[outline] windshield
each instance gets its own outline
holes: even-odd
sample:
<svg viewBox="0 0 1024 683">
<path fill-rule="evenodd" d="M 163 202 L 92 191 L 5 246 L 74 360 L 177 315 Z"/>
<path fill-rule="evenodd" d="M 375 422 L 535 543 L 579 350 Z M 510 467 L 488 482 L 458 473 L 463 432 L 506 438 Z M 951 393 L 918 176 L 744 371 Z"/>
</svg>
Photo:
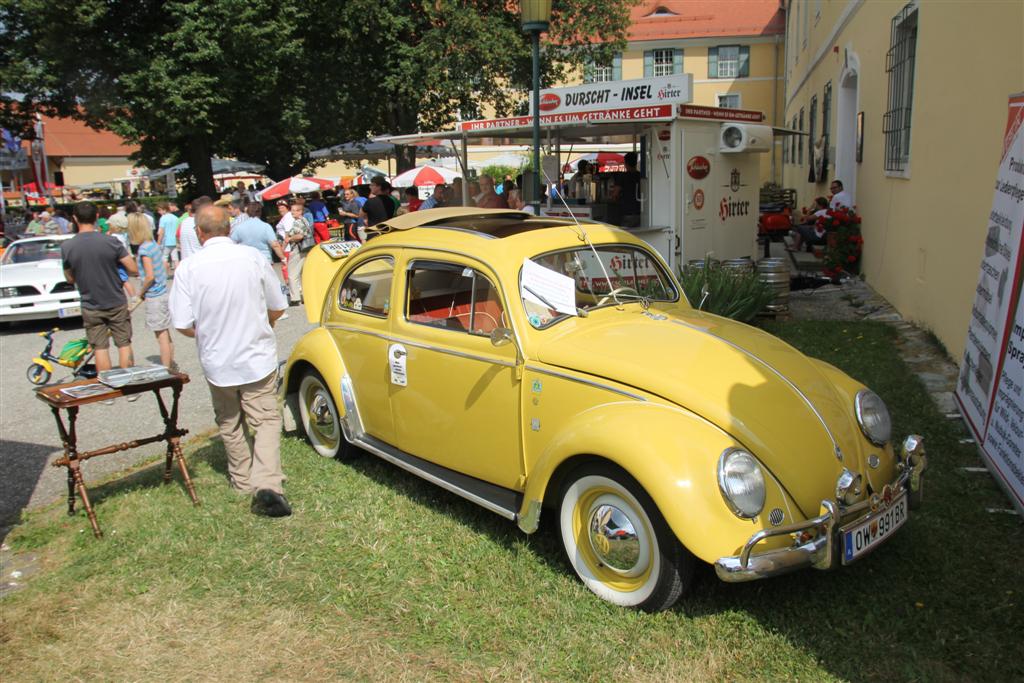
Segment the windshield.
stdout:
<svg viewBox="0 0 1024 683">
<path fill-rule="evenodd" d="M 61 260 L 60 240 L 35 240 L 25 242 L 17 242 L 8 247 L 4 252 L 0 262 L 4 265 L 49 260 Z"/>
<path fill-rule="evenodd" d="M 676 301 L 678 297 L 675 285 L 654 256 L 642 248 L 622 245 L 599 245 L 592 249 L 588 246 L 544 254 L 533 258 L 531 262 L 563 277 L 565 288 L 572 282 L 572 296 L 577 313 L 618 302 L 653 301 Z M 521 295 L 531 326 L 540 329 L 571 315 L 550 290 L 538 291 L 521 275 Z"/>
</svg>

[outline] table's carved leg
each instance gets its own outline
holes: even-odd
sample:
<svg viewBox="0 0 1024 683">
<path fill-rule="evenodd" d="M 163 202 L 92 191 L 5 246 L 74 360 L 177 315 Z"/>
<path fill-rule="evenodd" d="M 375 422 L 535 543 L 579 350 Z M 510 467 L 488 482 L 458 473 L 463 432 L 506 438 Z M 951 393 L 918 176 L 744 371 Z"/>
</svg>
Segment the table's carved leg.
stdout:
<svg viewBox="0 0 1024 683">
<path fill-rule="evenodd" d="M 161 413 L 165 422 L 168 446 L 167 472 L 166 477 L 170 477 L 170 460 L 173 455 L 182 474 L 186 489 L 194 505 L 199 505 L 199 501 L 180 446 L 180 438 L 177 424 L 179 401 L 182 388 L 180 384 L 172 387 L 172 398 L 170 412 L 166 410 L 162 397 L 157 391 L 157 398 Z"/>
<path fill-rule="evenodd" d="M 159 390 L 154 391 L 159 410 L 165 426 L 164 437 L 167 441 L 167 445 L 163 483 L 167 484 L 171 482 L 172 474 L 172 460 L 174 457 L 174 448 L 171 440 L 174 428 L 169 414 Z"/>
<path fill-rule="evenodd" d="M 81 472 L 79 463 L 73 460 L 70 468 L 74 475 L 74 480 L 79 494 L 96 538 L 101 538 L 103 534 L 99 527 L 96 515 L 91 505 Z"/>
<path fill-rule="evenodd" d="M 182 450 L 180 447 L 180 439 L 177 437 L 172 437 L 172 446 L 175 459 L 182 474 L 187 491 L 194 505 L 199 505 L 199 501 L 184 458 Z"/>
<path fill-rule="evenodd" d="M 70 461 L 77 456 L 77 452 L 74 434 L 74 421 L 78 408 L 68 408 L 69 421 L 71 425 L 71 432 L 66 428 L 61 418 L 59 408 L 51 407 L 58 429 L 64 450 L 65 458 Z M 72 470 L 68 465 L 67 470 L 68 494 L 68 516 L 73 516 L 75 512 L 75 482 Z"/>
</svg>

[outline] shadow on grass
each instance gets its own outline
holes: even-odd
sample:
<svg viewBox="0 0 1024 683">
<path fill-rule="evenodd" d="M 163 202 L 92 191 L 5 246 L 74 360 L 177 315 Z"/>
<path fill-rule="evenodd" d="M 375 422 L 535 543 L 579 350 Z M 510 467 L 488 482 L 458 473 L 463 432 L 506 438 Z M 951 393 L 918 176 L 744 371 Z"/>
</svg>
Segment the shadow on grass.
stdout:
<svg viewBox="0 0 1024 683">
<path fill-rule="evenodd" d="M 430 509 L 445 513 L 474 532 L 485 535 L 506 550 L 515 551 L 525 543 L 537 558 L 549 566 L 567 575 L 576 576 L 564 556 L 560 541 L 553 532 L 556 528 L 551 522 L 554 516 L 553 511 L 545 509 L 541 517 L 541 525 L 536 533 L 528 535 L 519 530 L 515 523 L 489 512 L 451 492 L 428 482 L 367 452 L 359 451 L 360 455 L 353 460 L 337 463 L 338 466 L 349 467 L 379 484 L 385 486 Z"/>
<path fill-rule="evenodd" d="M 138 489 L 155 488 L 164 485 L 165 457 L 160 455 L 153 463 L 142 467 L 127 474 L 98 485 L 92 486 L 86 481 L 91 504 L 95 507 L 107 499 L 126 494 Z M 204 462 L 208 464 L 217 472 L 219 462 L 220 471 L 226 471 L 226 467 L 223 449 L 218 442 L 211 442 L 187 454 L 185 460 L 200 502 L 203 497 L 201 488 L 196 484 L 195 463 Z M 173 485 L 179 489 L 186 502 L 190 501 L 183 477 L 177 463 L 171 462 L 171 481 L 166 485 Z M 76 514 L 84 514 L 80 499 L 76 501 Z M 102 529 L 102 517 L 99 523 Z"/>
</svg>

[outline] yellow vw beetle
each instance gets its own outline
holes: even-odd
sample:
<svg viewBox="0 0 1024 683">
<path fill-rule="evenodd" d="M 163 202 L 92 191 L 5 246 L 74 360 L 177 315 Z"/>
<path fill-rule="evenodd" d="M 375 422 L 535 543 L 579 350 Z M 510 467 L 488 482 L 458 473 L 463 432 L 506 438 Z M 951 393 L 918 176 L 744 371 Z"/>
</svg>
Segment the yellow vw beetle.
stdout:
<svg viewBox="0 0 1024 683">
<path fill-rule="evenodd" d="M 921 438 L 912 436 L 894 450 L 887 407 L 878 396 L 834 367 L 808 357 L 760 330 L 693 309 L 662 259 L 634 235 L 603 224 L 570 222 L 511 211 L 457 208 L 416 212 L 391 219 L 368 243 L 327 242 L 311 252 L 302 275 L 307 317 L 320 325 L 301 339 L 287 361 L 281 394 L 318 454 L 345 459 L 365 450 L 513 521 L 527 534 L 536 531 L 542 513 L 555 515 L 567 558 L 584 584 L 612 603 L 653 611 L 671 606 L 690 585 L 697 561 L 711 563 L 724 581 L 748 581 L 808 566 L 824 570 L 857 560 L 891 537 L 920 498 L 925 458 Z"/>
</svg>

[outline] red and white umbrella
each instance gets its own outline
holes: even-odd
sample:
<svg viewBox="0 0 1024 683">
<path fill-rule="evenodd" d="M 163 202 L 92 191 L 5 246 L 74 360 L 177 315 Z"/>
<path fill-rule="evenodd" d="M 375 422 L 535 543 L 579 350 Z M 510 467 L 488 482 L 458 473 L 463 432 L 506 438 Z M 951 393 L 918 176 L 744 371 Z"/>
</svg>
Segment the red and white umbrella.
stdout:
<svg viewBox="0 0 1024 683">
<path fill-rule="evenodd" d="M 431 186 L 450 183 L 456 178 L 462 177 L 458 173 L 442 167 L 426 165 L 413 168 L 396 176 L 390 181 L 394 187 Z"/>
<path fill-rule="evenodd" d="M 259 195 L 261 200 L 273 200 L 293 194 L 303 194 L 331 188 L 336 184 L 332 181 L 320 178 L 296 176 L 275 183 L 262 190 Z"/>
<path fill-rule="evenodd" d="M 578 169 L 578 165 L 580 161 L 588 161 L 592 167 L 596 166 L 596 172 L 610 172 L 625 171 L 624 157 L 622 154 L 611 152 L 599 152 L 585 154 L 565 165 L 562 171 L 575 173 Z"/>
</svg>

